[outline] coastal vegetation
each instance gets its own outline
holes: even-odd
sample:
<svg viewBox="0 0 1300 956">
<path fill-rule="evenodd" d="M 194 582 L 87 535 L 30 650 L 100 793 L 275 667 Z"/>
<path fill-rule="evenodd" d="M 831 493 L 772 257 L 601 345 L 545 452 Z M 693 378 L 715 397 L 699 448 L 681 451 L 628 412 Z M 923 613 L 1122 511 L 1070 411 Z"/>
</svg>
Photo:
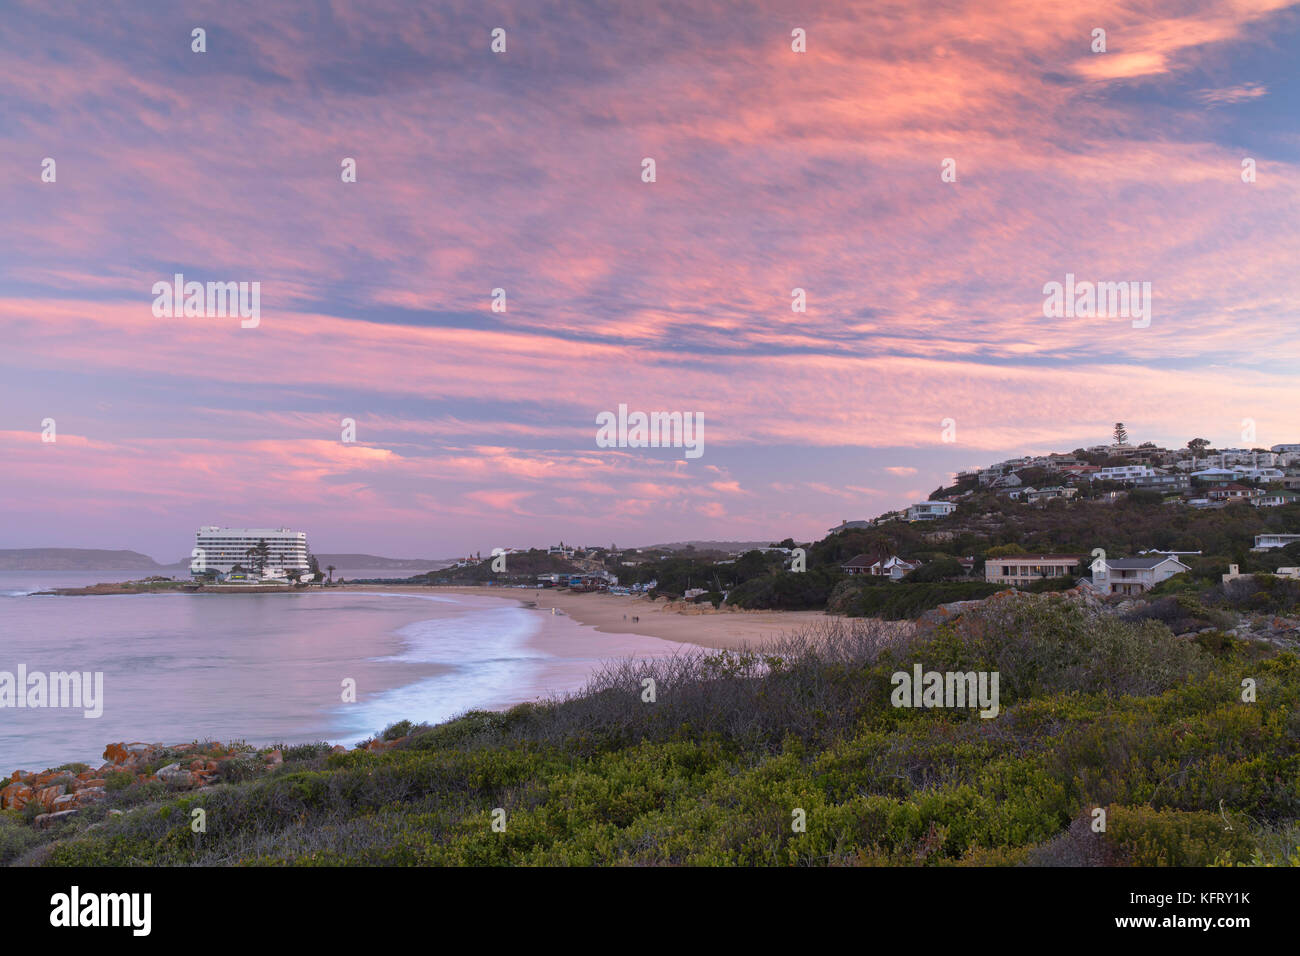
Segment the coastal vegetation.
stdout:
<svg viewBox="0 0 1300 956">
<path fill-rule="evenodd" d="M 872 527 L 845 529 L 806 545 L 806 570 L 793 572 L 780 552 L 755 550 L 736 557 L 671 554 L 619 572 L 621 583 L 657 582 L 656 593 L 679 597 L 691 585 L 725 593 L 727 605 L 747 609 L 824 610 L 847 615 L 898 619 L 916 616 L 946 602 L 983 598 L 998 589 L 982 581 L 986 558 L 1027 553 L 1090 554 L 1097 547 L 1112 555 L 1133 555 L 1149 549 L 1201 552 L 1183 557 L 1192 570 L 1182 585 L 1209 592 L 1234 563 L 1246 574 L 1275 572 L 1279 566 L 1300 566 L 1300 546 L 1254 553 L 1254 536 L 1267 533 L 1300 533 L 1300 504 L 1260 510 L 1243 504 L 1216 510 L 1165 507 L 1159 494 L 1131 490 L 1120 500 L 1055 500 L 1044 506 L 1012 501 L 989 492 L 965 498 L 954 515 L 923 522 L 888 521 Z M 844 573 L 842 566 L 860 554 L 882 559 L 892 555 L 923 564 L 899 581 Z M 1053 578 L 1035 584 L 1029 590 L 1044 592 L 1072 588 L 1075 578 Z M 1078 576 L 1087 575 L 1086 560 L 1078 568 Z M 958 559 L 974 559 L 965 567 Z"/>
<path fill-rule="evenodd" d="M 471 712 L 444 725 L 388 727 L 364 748 L 337 753 L 320 744 L 280 749 L 284 761 L 256 776 L 177 793 L 156 782 L 127 787 L 41 831 L 13 811 L 0 812 L 0 859 L 7 863 L 56 865 L 641 864 L 736 865 L 1300 865 L 1300 657 L 1271 644 L 1238 639 L 1220 630 L 1178 638 L 1158 613 L 1127 619 L 1057 595 L 1003 594 L 907 632 L 876 621 L 830 621 L 755 653 L 700 650 L 667 659 L 610 663 L 580 693 L 499 713 Z M 891 706 L 891 675 L 919 664 L 937 671 L 997 671 L 1001 678 L 1001 708 L 991 720 L 970 709 L 919 709 Z M 196 808 L 205 811 L 206 833 L 191 829 Z"/>
</svg>

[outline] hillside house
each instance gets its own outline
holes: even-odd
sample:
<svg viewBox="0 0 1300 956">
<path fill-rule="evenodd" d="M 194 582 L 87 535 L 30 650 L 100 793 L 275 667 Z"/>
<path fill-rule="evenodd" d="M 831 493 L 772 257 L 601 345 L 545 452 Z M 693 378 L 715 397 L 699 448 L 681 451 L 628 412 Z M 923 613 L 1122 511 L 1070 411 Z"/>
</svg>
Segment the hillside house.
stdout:
<svg viewBox="0 0 1300 956">
<path fill-rule="evenodd" d="M 1263 492 L 1259 489 L 1246 486 L 1235 483 L 1229 483 L 1210 486 L 1204 490 L 1204 496 L 1214 501 L 1248 500 L 1262 496 Z"/>
<path fill-rule="evenodd" d="M 1124 595 L 1139 594 L 1147 591 L 1176 574 L 1189 571 L 1190 567 L 1175 557 L 1166 555 L 1154 555 L 1145 557 L 1096 559 L 1092 564 L 1092 583 L 1094 588 L 1104 594 L 1119 594 Z"/>
<path fill-rule="evenodd" d="M 1045 579 L 1073 575 L 1085 559 L 1082 555 L 1039 554 L 1035 555 L 1013 555 L 987 558 L 985 565 L 985 578 L 986 582 L 1013 585 L 1026 585 Z"/>
<path fill-rule="evenodd" d="M 1077 489 L 1060 486 L 1050 486 L 1044 488 L 1027 490 L 1024 496 L 1030 504 L 1042 503 L 1055 498 L 1071 499 L 1077 494 Z"/>
<path fill-rule="evenodd" d="M 1300 499 L 1300 495 L 1289 491 L 1282 491 L 1278 492 L 1264 492 L 1250 502 L 1257 507 L 1277 507 L 1297 503 Z"/>
<path fill-rule="evenodd" d="M 906 520 L 910 522 L 929 520 L 933 520 L 951 515 L 957 508 L 956 503 L 945 501 L 929 501 L 909 506 L 906 510 Z"/>
<path fill-rule="evenodd" d="M 870 566 L 868 573 L 873 576 L 882 577 L 887 577 L 896 582 L 901 580 L 907 573 L 920 567 L 920 562 L 910 562 L 896 556 L 892 556 L 887 559 L 876 562 Z"/>
<path fill-rule="evenodd" d="M 1124 466 L 1103 467 L 1093 474 L 1093 480 L 1106 480 L 1127 482 L 1154 477 L 1157 473 L 1153 468 L 1147 465 L 1122 465 Z"/>
</svg>

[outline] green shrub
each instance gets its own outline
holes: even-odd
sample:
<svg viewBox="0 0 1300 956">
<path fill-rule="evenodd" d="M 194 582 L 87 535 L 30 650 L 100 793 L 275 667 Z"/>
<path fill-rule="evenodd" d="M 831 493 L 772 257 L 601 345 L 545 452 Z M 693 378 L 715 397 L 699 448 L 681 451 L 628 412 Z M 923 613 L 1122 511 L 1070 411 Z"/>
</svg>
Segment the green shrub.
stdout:
<svg viewBox="0 0 1300 956">
<path fill-rule="evenodd" d="M 108 819 L 95 807 L 57 830 L 33 830 L 18 813 L 0 814 L 0 860 L 61 865 L 927 865 L 1286 865 L 1300 861 L 1294 781 L 1300 776 L 1300 657 L 1268 646 L 1237 647 L 1175 638 L 1159 620 L 1122 621 L 1055 596 L 1012 594 L 905 633 L 882 622 L 830 620 L 758 652 L 694 651 L 671 658 L 607 663 L 582 692 L 496 712 L 473 711 L 439 726 L 409 725 L 410 745 L 378 754 L 353 751 L 247 778 L 233 773 L 229 785 L 181 796 L 156 783 L 114 789 L 110 804 L 137 809 Z M 915 662 L 934 670 L 999 670 L 1002 713 L 987 721 L 971 713 L 892 708 L 890 674 Z M 196 805 L 223 822 L 197 842 L 187 825 Z M 1240 702 L 1242 677 L 1258 681 L 1259 703 Z M 658 684 L 654 707 L 640 699 L 646 675 Z M 1106 832 L 1091 832 L 1092 809 L 1107 809 Z M 492 811 L 507 813 L 507 831 L 491 830 Z M 791 830 L 795 810 L 803 811 L 806 830 Z M 247 753 L 227 763 L 261 765 Z M 321 754 L 322 744 L 306 744 L 302 753 Z"/>
<path fill-rule="evenodd" d="M 1217 861 L 1249 859 L 1255 850 L 1254 841 L 1245 829 L 1227 829 L 1221 816 L 1213 813 L 1142 807 L 1110 806 L 1107 810 L 1105 839 L 1118 850 L 1132 866 L 1209 866 Z"/>
<path fill-rule="evenodd" d="M 854 617 L 870 617 L 892 620 L 913 618 L 942 604 L 986 598 L 1004 588 L 1000 585 L 984 582 L 958 582 L 914 583 L 881 581 L 864 584 L 849 579 L 837 587 L 828 603 L 828 611 Z"/>
<path fill-rule="evenodd" d="M 289 763 L 312 760 L 325 756 L 332 751 L 332 747 L 329 743 L 323 741 L 288 746 L 281 743 L 272 748 L 281 750 L 283 761 Z"/>
<path fill-rule="evenodd" d="M 136 777 L 133 773 L 126 771 L 109 771 L 105 777 L 105 789 L 109 792 L 119 791 L 131 786 L 135 781 Z"/>
<path fill-rule="evenodd" d="M 378 738 L 384 741 L 392 741 L 409 735 L 415 725 L 410 720 L 402 720 L 392 724 L 379 733 Z"/>
</svg>

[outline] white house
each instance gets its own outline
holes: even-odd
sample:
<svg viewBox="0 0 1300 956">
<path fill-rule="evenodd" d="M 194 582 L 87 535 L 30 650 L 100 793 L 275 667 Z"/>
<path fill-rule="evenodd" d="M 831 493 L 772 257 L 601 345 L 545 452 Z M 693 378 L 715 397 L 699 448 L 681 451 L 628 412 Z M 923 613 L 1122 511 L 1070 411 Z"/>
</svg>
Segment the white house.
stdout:
<svg viewBox="0 0 1300 956">
<path fill-rule="evenodd" d="M 874 576 L 886 576 L 895 582 L 901 580 L 904 575 L 920 566 L 920 562 L 909 562 L 896 556 L 892 556 L 884 561 L 879 561 L 870 566 L 868 573 Z"/>
<path fill-rule="evenodd" d="M 1079 555 L 1046 554 L 1029 554 L 986 558 L 985 577 L 986 582 L 1014 585 L 1031 584 L 1044 579 L 1061 577 L 1072 575 L 1085 558 Z"/>
<path fill-rule="evenodd" d="M 1252 500 L 1250 503 L 1257 507 L 1276 507 L 1295 503 L 1300 500 L 1300 496 L 1293 492 L 1287 491 L 1266 493 Z"/>
<path fill-rule="evenodd" d="M 1054 498 L 1073 498 L 1076 494 L 1078 489 L 1059 486 L 1050 486 L 1040 489 L 1030 489 L 1026 492 L 1025 496 L 1030 503 L 1044 502 Z"/>
<path fill-rule="evenodd" d="M 1094 588 L 1106 594 L 1138 594 L 1147 591 L 1176 574 L 1189 571 L 1190 567 L 1174 556 L 1148 556 L 1150 557 L 1098 559 L 1092 563 L 1092 581 Z"/>
<path fill-rule="evenodd" d="M 920 562 L 909 562 L 896 556 L 892 556 L 886 559 L 872 562 L 866 554 L 860 554 L 841 566 L 841 570 L 848 575 L 858 575 L 881 576 L 889 577 L 893 581 L 900 581 L 904 575 L 920 566 Z"/>
<path fill-rule="evenodd" d="M 1157 473 L 1150 465 L 1125 465 L 1101 468 L 1091 476 L 1095 480 L 1132 481 L 1137 479 L 1154 477 Z"/>
<path fill-rule="evenodd" d="M 925 520 L 933 520 L 950 515 L 957 509 L 956 503 L 945 501 L 929 501 L 909 506 L 906 510 L 906 520 L 910 522 Z"/>
<path fill-rule="evenodd" d="M 1300 534 L 1264 534 L 1255 536 L 1255 546 L 1254 550 L 1258 551 L 1284 547 L 1295 542 L 1300 542 Z"/>
<path fill-rule="evenodd" d="M 1234 481 L 1243 477 L 1243 471 L 1239 469 L 1208 468 L 1200 471 L 1195 471 L 1190 476 L 1205 481 Z"/>
</svg>

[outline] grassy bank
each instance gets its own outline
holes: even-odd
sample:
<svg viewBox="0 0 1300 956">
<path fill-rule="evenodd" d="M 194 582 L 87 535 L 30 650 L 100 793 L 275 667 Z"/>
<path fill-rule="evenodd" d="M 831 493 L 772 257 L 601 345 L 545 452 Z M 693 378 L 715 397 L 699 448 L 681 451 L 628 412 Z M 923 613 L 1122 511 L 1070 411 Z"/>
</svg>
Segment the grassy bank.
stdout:
<svg viewBox="0 0 1300 956">
<path fill-rule="evenodd" d="M 1293 653 L 1216 634 L 1178 640 L 1162 622 L 1090 617 L 1086 609 L 1054 597 L 1025 595 L 990 601 L 954 621 L 901 639 L 874 622 L 829 623 L 760 655 L 700 652 L 656 662 L 611 664 L 579 696 L 412 729 L 396 750 L 328 754 L 317 745 L 284 749 L 285 764 L 267 776 L 184 795 L 128 788 L 54 829 L 39 832 L 9 813 L 0 829 L 2 859 L 27 864 L 821 864 L 880 865 L 1300 864 L 1300 660 Z M 891 674 L 916 663 L 929 670 L 1000 672 L 1001 714 L 984 720 L 971 711 L 891 707 Z M 207 833 L 191 832 L 192 809 L 205 810 Z M 1242 678 L 1255 681 L 1257 702 L 1242 702 Z M 1106 831 L 1093 833 L 1094 809 L 1105 809 Z M 656 701 L 644 701 L 646 677 L 655 680 Z M 496 808 L 504 809 L 504 833 L 492 828 Z"/>
</svg>

